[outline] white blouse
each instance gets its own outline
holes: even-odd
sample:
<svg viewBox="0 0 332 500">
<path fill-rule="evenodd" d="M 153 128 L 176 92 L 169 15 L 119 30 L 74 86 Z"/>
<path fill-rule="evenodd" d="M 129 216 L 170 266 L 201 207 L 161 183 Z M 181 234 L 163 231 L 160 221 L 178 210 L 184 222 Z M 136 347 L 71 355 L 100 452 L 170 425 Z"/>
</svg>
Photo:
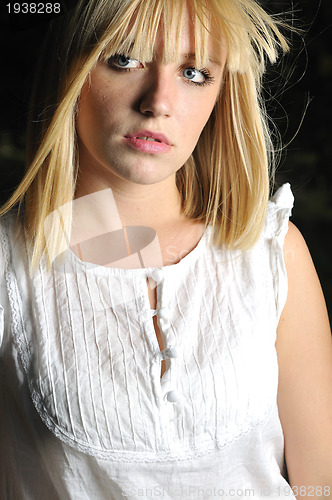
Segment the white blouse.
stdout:
<svg viewBox="0 0 332 500">
<path fill-rule="evenodd" d="M 295 498 L 284 476 L 284 443 L 277 405 L 278 368 L 275 347 L 276 329 L 287 295 L 287 279 L 283 255 L 283 244 L 293 203 L 290 186 L 286 184 L 280 188 L 269 203 L 265 227 L 257 244 L 249 251 L 236 251 L 209 245 L 210 228 L 206 231 L 196 248 L 178 263 L 158 270 L 152 268 L 124 269 L 88 265 L 70 252 L 62 265 L 47 270 L 43 260 L 36 272 L 28 272 L 29 252 L 21 235 L 14 231 L 15 217 L 3 217 L 0 226 L 0 259 L 3 275 L 0 282 L 1 385 L 0 404 L 2 469 L 0 498 L 38 500 L 97 500 L 151 498 L 175 499 L 250 498 Z M 157 282 L 157 309 L 151 311 L 146 281 L 151 275 Z M 166 349 L 160 351 L 153 323 L 156 314 Z M 160 377 L 162 359 L 166 361 L 166 372 Z"/>
</svg>

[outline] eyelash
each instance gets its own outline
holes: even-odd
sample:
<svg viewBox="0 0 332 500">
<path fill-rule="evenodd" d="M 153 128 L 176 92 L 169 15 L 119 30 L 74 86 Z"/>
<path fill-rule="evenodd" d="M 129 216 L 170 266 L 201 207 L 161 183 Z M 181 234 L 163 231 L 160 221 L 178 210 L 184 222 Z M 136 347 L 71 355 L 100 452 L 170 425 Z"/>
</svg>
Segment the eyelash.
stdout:
<svg viewBox="0 0 332 500">
<path fill-rule="evenodd" d="M 196 86 L 202 86 L 210 85 L 214 82 L 215 78 L 211 76 L 209 71 L 207 68 L 203 68 L 199 70 L 197 70 L 197 68 L 190 66 L 183 66 L 185 67 L 181 68 L 183 70 L 188 69 L 195 70 L 199 72 L 204 76 L 205 80 L 202 82 L 194 82 L 189 79 L 185 78 L 185 82 Z"/>
<path fill-rule="evenodd" d="M 203 87 L 209 85 L 210 85 L 214 82 L 215 78 L 211 76 L 209 70 L 205 68 L 198 70 L 194 67 L 190 66 L 184 66 L 180 69 L 183 71 L 186 69 L 190 69 L 198 71 L 204 76 L 205 80 L 202 82 L 194 82 L 189 79 L 185 78 L 185 83 L 192 85 Z M 117 66 L 113 63 L 117 60 L 116 59 L 122 56 L 127 57 L 121 54 L 120 55 L 116 54 L 107 59 L 107 65 L 112 69 L 116 71 L 123 72 L 129 72 L 136 69 L 141 69 L 139 68 L 129 68 Z"/>
</svg>

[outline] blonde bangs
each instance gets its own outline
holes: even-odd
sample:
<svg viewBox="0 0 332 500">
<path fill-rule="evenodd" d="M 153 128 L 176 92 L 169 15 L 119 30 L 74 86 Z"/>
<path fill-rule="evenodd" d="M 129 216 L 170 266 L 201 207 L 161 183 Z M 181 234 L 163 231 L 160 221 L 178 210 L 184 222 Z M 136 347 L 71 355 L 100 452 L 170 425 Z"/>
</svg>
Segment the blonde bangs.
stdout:
<svg viewBox="0 0 332 500">
<path fill-rule="evenodd" d="M 211 22 L 211 12 L 207 10 L 205 2 L 193 0 L 189 6 L 187 0 L 167 0 L 163 2 L 159 0 L 152 0 L 148 3 L 137 0 L 135 3 L 130 2 L 131 7 L 130 12 L 126 9 L 126 1 L 120 6 L 124 13 L 121 25 L 116 30 L 116 20 L 110 24 L 101 45 L 106 45 L 100 57 L 105 60 L 117 53 L 148 63 L 154 60 L 158 36 L 162 33 L 162 46 L 158 48 L 158 55 L 165 64 L 181 60 L 181 20 L 188 7 L 189 14 L 193 29 L 195 44 L 195 56 L 196 64 L 200 67 L 206 65 L 209 59 L 208 50 L 208 38 L 211 32 L 210 28 Z"/>
</svg>

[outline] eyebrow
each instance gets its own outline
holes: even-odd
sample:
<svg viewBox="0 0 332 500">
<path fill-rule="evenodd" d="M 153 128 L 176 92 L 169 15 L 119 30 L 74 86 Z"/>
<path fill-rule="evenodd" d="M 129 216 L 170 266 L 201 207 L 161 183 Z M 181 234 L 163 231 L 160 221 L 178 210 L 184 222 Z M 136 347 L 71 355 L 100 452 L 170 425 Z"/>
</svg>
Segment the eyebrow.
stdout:
<svg viewBox="0 0 332 500">
<path fill-rule="evenodd" d="M 196 56 L 195 53 L 188 53 L 186 54 L 182 54 L 182 57 L 189 60 L 194 61 L 196 60 Z M 221 61 L 218 59 L 211 56 L 209 56 L 209 62 L 213 63 L 211 64 L 217 64 L 215 65 L 221 66 Z"/>
</svg>

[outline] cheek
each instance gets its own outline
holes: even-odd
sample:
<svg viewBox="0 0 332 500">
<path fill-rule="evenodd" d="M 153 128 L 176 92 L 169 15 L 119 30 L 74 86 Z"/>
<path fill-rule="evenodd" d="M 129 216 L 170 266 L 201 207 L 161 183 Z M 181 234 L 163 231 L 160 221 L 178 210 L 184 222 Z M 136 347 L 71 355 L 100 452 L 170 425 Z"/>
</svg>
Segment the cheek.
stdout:
<svg viewBox="0 0 332 500">
<path fill-rule="evenodd" d="M 109 126 L 106 121 L 107 114 L 103 108 L 103 101 L 102 96 L 97 96 L 90 92 L 86 95 L 82 95 L 78 104 L 78 110 L 76 120 L 76 129 L 78 137 L 87 150 L 88 150 L 94 155 L 102 150 L 102 146 L 105 140 Z"/>
<path fill-rule="evenodd" d="M 115 87 L 111 89 L 105 86 L 94 94 L 92 103 L 91 103 L 94 108 L 99 115 L 105 117 L 109 117 L 115 114 L 123 109 L 125 104 L 124 97 L 124 89 Z"/>
<path fill-rule="evenodd" d="M 110 89 L 106 84 L 100 85 L 99 82 L 92 81 L 91 87 L 86 89 L 83 87 L 78 106 L 77 125 L 78 130 L 83 127 L 87 127 L 91 130 L 92 127 L 102 128 L 105 127 L 112 122 L 113 117 L 122 110 L 123 90 L 115 88 Z"/>
<path fill-rule="evenodd" d="M 188 115 L 187 119 L 186 130 L 186 135 L 188 138 L 191 137 L 193 141 L 197 141 L 201 133 L 210 117 L 211 114 L 214 107 L 214 99 L 210 101 L 207 99 L 191 105 L 192 112 Z"/>
</svg>

